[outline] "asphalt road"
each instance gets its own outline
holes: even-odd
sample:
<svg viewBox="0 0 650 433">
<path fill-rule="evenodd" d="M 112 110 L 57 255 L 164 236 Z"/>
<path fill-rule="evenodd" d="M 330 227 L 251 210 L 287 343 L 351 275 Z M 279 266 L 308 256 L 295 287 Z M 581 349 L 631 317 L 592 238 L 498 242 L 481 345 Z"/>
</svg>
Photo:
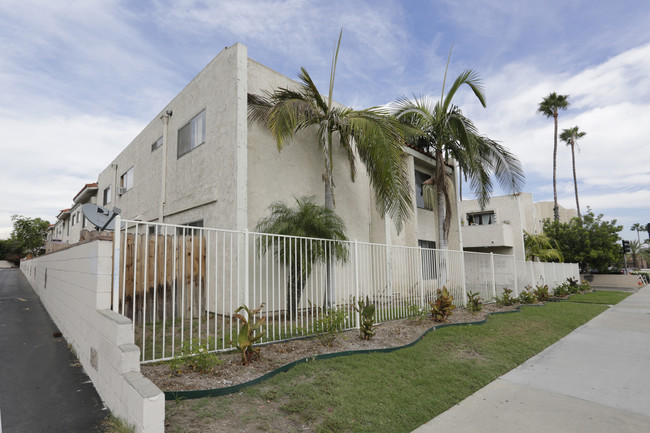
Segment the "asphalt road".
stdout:
<svg viewBox="0 0 650 433">
<path fill-rule="evenodd" d="M 52 335 L 58 330 L 37 296 L 19 269 L 0 269 L 0 433 L 20 433 L 43 432 L 53 433 L 100 432 L 99 424 L 108 413 L 89 378 L 70 350 L 64 338 Z"/>
</svg>

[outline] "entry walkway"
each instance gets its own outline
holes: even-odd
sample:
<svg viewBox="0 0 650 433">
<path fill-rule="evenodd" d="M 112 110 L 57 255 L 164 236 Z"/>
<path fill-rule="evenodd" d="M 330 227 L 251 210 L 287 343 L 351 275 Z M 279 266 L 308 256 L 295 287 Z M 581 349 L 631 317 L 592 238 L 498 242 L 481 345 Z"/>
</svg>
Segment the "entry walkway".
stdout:
<svg viewBox="0 0 650 433">
<path fill-rule="evenodd" d="M 98 432 L 100 422 L 108 413 L 90 380 L 69 350 L 65 338 L 52 336 L 58 330 L 37 296 L 19 269 L 0 269 L 0 433 L 46 432 L 60 433 L 81 432 Z"/>
<path fill-rule="evenodd" d="M 418 433 L 448 432 L 461 433 L 487 432 L 502 433 L 518 432 L 537 433 L 569 432 L 576 433 L 645 433 L 650 432 L 650 285 L 645 287 L 601 314 L 517 368 L 494 381 L 460 403 L 414 431 Z"/>
</svg>

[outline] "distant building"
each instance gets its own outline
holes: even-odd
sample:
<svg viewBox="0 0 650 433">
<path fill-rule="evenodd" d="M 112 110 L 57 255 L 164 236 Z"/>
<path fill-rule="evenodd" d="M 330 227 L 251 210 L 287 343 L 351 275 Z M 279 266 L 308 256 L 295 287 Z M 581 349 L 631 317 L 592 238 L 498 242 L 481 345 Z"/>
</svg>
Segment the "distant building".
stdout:
<svg viewBox="0 0 650 433">
<path fill-rule="evenodd" d="M 492 197 L 484 209 L 479 208 L 478 200 L 465 200 L 460 203 L 463 249 L 467 251 L 514 255 L 517 260 L 525 261 L 525 250 L 523 238 L 523 231 L 534 234 L 543 232 L 543 219 L 553 218 L 553 202 L 540 202 L 534 203 L 532 193 L 521 193 L 513 195 L 499 196 Z M 566 209 L 560 206 L 560 222 L 567 222 L 577 214 L 574 209 Z"/>
</svg>

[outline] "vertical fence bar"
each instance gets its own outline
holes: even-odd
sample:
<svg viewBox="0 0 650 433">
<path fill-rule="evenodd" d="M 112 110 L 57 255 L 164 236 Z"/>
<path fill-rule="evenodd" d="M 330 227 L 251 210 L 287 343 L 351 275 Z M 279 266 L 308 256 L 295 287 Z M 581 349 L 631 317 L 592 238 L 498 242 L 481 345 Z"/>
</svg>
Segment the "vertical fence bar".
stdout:
<svg viewBox="0 0 650 433">
<path fill-rule="evenodd" d="M 119 282 L 120 274 L 119 270 L 121 250 L 120 240 L 121 234 L 121 218 L 119 214 L 114 218 L 115 226 L 113 242 L 113 260 L 112 303 L 112 310 L 115 312 L 119 312 Z"/>
<path fill-rule="evenodd" d="M 495 273 L 494 258 L 494 254 L 490 253 L 491 266 L 491 270 L 492 286 L 493 297 L 497 298 L 496 289 L 496 282 Z"/>
</svg>

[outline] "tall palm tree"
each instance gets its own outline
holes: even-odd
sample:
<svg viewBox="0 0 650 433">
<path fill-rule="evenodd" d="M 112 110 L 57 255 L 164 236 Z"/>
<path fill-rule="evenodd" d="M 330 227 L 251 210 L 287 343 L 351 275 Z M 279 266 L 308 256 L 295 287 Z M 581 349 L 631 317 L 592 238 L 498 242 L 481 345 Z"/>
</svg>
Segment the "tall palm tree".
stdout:
<svg viewBox="0 0 650 433">
<path fill-rule="evenodd" d="M 374 107 L 363 110 L 354 110 L 336 105 L 333 101 L 334 80 L 342 33 L 341 31 L 332 61 L 328 97 L 323 98 L 307 71 L 303 67 L 298 75 L 299 85 L 295 88 L 278 88 L 263 95 L 248 94 L 248 114 L 250 122 L 259 122 L 267 128 L 275 139 L 278 150 L 282 150 L 292 139 L 297 132 L 307 129 L 316 132 L 316 143 L 323 156 L 324 165 L 322 177 L 325 185 L 325 206 L 329 209 L 334 209 L 334 145 L 337 141 L 347 154 L 352 181 L 355 179 L 357 156 L 366 167 L 375 196 L 378 211 L 383 216 L 390 215 L 399 231 L 412 210 L 411 197 L 403 149 L 403 139 L 399 123 L 388 115 L 386 110 Z"/>
<path fill-rule="evenodd" d="M 575 158 L 575 148 L 577 145 L 577 140 L 578 140 L 586 135 L 586 132 L 579 130 L 578 126 L 571 127 L 573 128 L 564 129 L 560 135 L 560 140 L 564 142 L 571 147 L 572 157 L 572 162 L 574 182 L 575 195 L 576 199 L 577 213 L 578 218 L 581 218 L 580 205 L 579 207 L 578 191 L 576 171 Z"/>
<path fill-rule="evenodd" d="M 636 223 L 631 226 L 631 231 L 635 231 L 637 232 L 638 242 L 641 243 L 640 237 L 640 233 L 641 231 L 645 231 L 646 227 L 639 223 Z"/>
<path fill-rule="evenodd" d="M 550 239 L 545 233 L 531 234 L 525 231 L 524 232 L 524 241 L 526 260 L 546 262 L 557 260 L 555 261 L 563 262 L 563 256 L 556 243 Z"/>
<path fill-rule="evenodd" d="M 642 248 L 641 247 L 641 243 L 638 241 L 634 241 L 634 240 L 630 242 L 630 252 L 632 256 L 633 262 L 633 266 L 638 269 L 639 268 L 639 264 L 637 258 L 641 253 Z"/>
<path fill-rule="evenodd" d="M 290 207 L 282 202 L 275 202 L 269 207 L 270 215 L 260 220 L 257 225 L 256 231 L 266 233 L 292 237 L 279 239 L 270 236 L 261 238 L 258 243 L 258 248 L 261 254 L 270 249 L 281 264 L 286 264 L 289 268 L 287 299 L 287 307 L 294 317 L 296 309 L 300 302 L 302 291 L 315 263 L 325 263 L 332 259 L 339 261 L 347 261 L 349 256 L 348 249 L 344 243 L 338 242 L 347 240 L 345 223 L 333 210 L 315 204 L 315 196 L 295 198 L 296 206 Z M 325 239 L 335 241 L 329 243 Z"/>
<path fill-rule="evenodd" d="M 496 176 L 501 186 L 514 193 L 520 191 L 524 181 L 524 175 L 519 160 L 500 144 L 480 134 L 471 120 L 464 116 L 460 108 L 452 103 L 454 97 L 461 86 L 466 85 L 471 89 L 483 107 L 486 106 L 484 91 L 477 73 L 469 69 L 459 75 L 445 96 L 446 70 L 440 100 L 435 103 L 428 97 L 401 98 L 396 101 L 392 110 L 394 116 L 411 128 L 406 141 L 423 150 L 433 153 L 436 163 L 434 176 L 425 182 L 425 186 L 430 185 L 425 191 L 432 195 L 432 188 L 434 186 L 438 204 L 438 237 L 441 249 L 447 249 L 447 239 L 451 218 L 450 182 L 447 167 L 452 159 L 456 161 L 465 177 L 470 179 L 470 187 L 478 197 L 481 207 L 486 206 L 493 189 L 492 175 Z"/>
<path fill-rule="evenodd" d="M 557 148 L 558 126 L 557 117 L 558 119 L 558 110 L 565 110 L 569 107 L 568 95 L 557 95 L 556 92 L 552 92 L 545 98 L 539 104 L 537 112 L 546 116 L 547 118 L 552 117 L 554 118 L 554 140 L 553 163 L 553 178 L 554 200 L 554 220 L 559 222 L 559 209 L 557 197 L 556 169 L 557 165 Z"/>
</svg>

